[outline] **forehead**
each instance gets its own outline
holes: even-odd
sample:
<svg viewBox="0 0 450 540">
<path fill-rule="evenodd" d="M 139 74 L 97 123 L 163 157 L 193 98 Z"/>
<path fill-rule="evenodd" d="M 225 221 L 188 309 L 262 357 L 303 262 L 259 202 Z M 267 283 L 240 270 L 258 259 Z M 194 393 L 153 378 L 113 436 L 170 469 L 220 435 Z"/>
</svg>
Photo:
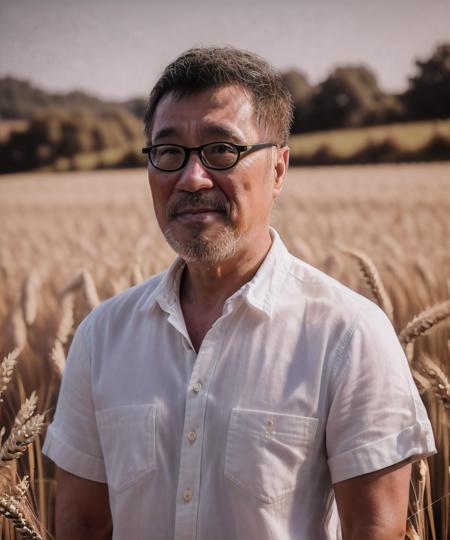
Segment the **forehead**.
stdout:
<svg viewBox="0 0 450 540">
<path fill-rule="evenodd" d="M 250 137 L 252 143 L 259 133 L 256 123 L 253 103 L 250 95 L 240 87 L 233 85 L 202 90 L 197 93 L 181 96 L 172 92 L 165 95 L 158 104 L 155 111 L 151 135 L 151 139 L 153 143 L 169 138 L 177 137 L 181 139 L 185 138 L 191 140 L 190 144 L 194 144 L 192 139 L 199 139 L 211 137 L 220 137 L 228 139 L 234 139 L 238 142 L 244 142 Z"/>
</svg>

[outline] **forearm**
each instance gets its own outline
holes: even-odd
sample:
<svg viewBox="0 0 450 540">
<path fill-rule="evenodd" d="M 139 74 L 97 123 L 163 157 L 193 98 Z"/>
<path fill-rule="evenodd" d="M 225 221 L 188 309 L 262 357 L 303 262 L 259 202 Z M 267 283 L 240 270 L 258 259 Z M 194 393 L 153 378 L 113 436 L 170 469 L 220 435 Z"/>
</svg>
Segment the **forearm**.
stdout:
<svg viewBox="0 0 450 540">
<path fill-rule="evenodd" d="M 57 524 L 55 540 L 79 540 L 83 539 L 96 540 L 112 540 L 112 529 L 104 530 L 106 529 L 100 530 L 95 527 L 91 527 L 77 523 L 66 522 L 66 523 Z"/>
<path fill-rule="evenodd" d="M 401 528 L 383 525 L 371 525 L 365 526 L 363 525 L 351 531 L 347 532 L 343 531 L 343 540 L 362 540 L 360 539 L 369 540 L 404 540 L 405 536 L 405 528 Z"/>
</svg>

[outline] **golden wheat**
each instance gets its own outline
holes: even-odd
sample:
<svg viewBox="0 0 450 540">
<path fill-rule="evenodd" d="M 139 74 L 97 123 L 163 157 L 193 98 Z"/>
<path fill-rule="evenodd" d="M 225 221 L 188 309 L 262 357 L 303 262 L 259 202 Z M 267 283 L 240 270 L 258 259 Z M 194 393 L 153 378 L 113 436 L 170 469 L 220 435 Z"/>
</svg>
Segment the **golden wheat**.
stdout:
<svg viewBox="0 0 450 540">
<path fill-rule="evenodd" d="M 24 531 L 28 528 L 47 540 L 45 529 L 53 530 L 54 502 L 54 467 L 42 458 L 39 431 L 44 424 L 43 411 L 53 413 L 71 336 L 83 317 L 102 300 L 168 267 L 174 256 L 161 234 L 152 210 L 145 170 L 50 175 L 39 174 L 4 177 L 0 183 L 0 319 L 0 353 L 4 358 L 0 366 L 0 396 L 8 410 L 19 412 L 1 429 L 0 512 Z M 450 164 L 435 164 L 431 165 L 326 168 L 292 170 L 274 210 L 273 223 L 292 253 L 376 301 L 391 319 L 405 349 L 415 381 L 429 413 L 438 449 L 437 457 L 413 464 L 407 538 L 418 540 L 446 540 L 450 532 L 449 470 L 448 382 L 450 371 L 450 351 L 447 345 L 450 262 L 450 194 Z M 38 530 L 27 505 L 40 515 L 42 531 Z M 28 480 L 19 478 L 29 471 L 34 501 L 28 498 Z M 8 540 L 15 538 L 5 522 L 0 535 Z M 24 471 L 18 475 L 16 458 L 20 456 Z M 343 246 L 351 257 L 345 257 L 335 246 Z"/>
<path fill-rule="evenodd" d="M 436 325 L 446 319 L 450 316 L 450 300 L 445 301 L 430 307 L 415 316 L 399 334 L 399 341 L 405 346 L 409 343 L 414 341 L 418 337 L 425 334 Z"/>
</svg>

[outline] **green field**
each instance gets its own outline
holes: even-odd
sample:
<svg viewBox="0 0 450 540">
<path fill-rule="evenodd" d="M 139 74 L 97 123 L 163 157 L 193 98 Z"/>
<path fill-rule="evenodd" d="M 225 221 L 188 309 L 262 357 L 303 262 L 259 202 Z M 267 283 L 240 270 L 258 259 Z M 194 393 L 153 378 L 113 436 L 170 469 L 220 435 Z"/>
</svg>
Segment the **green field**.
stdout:
<svg viewBox="0 0 450 540">
<path fill-rule="evenodd" d="M 369 145 L 380 145 L 387 142 L 405 152 L 412 153 L 422 150 L 433 138 L 438 136 L 450 142 L 450 120 L 446 119 L 368 127 L 363 128 L 343 129 L 292 136 L 290 140 L 291 154 L 293 158 L 308 157 L 314 156 L 320 149 L 327 148 L 330 154 L 343 159 L 350 158 Z M 450 160 L 450 151 L 448 158 Z"/>
</svg>

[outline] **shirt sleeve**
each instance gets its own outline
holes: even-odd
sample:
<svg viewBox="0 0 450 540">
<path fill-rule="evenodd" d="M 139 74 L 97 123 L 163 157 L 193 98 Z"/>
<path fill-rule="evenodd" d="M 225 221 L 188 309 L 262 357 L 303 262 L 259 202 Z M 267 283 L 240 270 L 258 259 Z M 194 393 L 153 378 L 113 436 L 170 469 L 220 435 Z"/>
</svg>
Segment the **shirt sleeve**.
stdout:
<svg viewBox="0 0 450 540">
<path fill-rule="evenodd" d="M 42 452 L 55 462 L 61 468 L 80 477 L 99 482 L 106 482 L 105 468 L 96 423 L 91 384 L 91 363 L 89 341 L 89 315 L 77 328 L 69 351 L 67 361 L 62 380 L 55 415 L 53 421 L 48 428 Z"/>
<path fill-rule="evenodd" d="M 331 402 L 326 430 L 326 443 L 329 467 L 333 483 L 381 469 L 410 458 L 413 461 L 436 453 L 431 424 L 412 377 L 408 363 L 391 323 L 382 310 L 374 304 L 363 313 L 355 324 L 347 345 L 333 367 Z"/>
</svg>

